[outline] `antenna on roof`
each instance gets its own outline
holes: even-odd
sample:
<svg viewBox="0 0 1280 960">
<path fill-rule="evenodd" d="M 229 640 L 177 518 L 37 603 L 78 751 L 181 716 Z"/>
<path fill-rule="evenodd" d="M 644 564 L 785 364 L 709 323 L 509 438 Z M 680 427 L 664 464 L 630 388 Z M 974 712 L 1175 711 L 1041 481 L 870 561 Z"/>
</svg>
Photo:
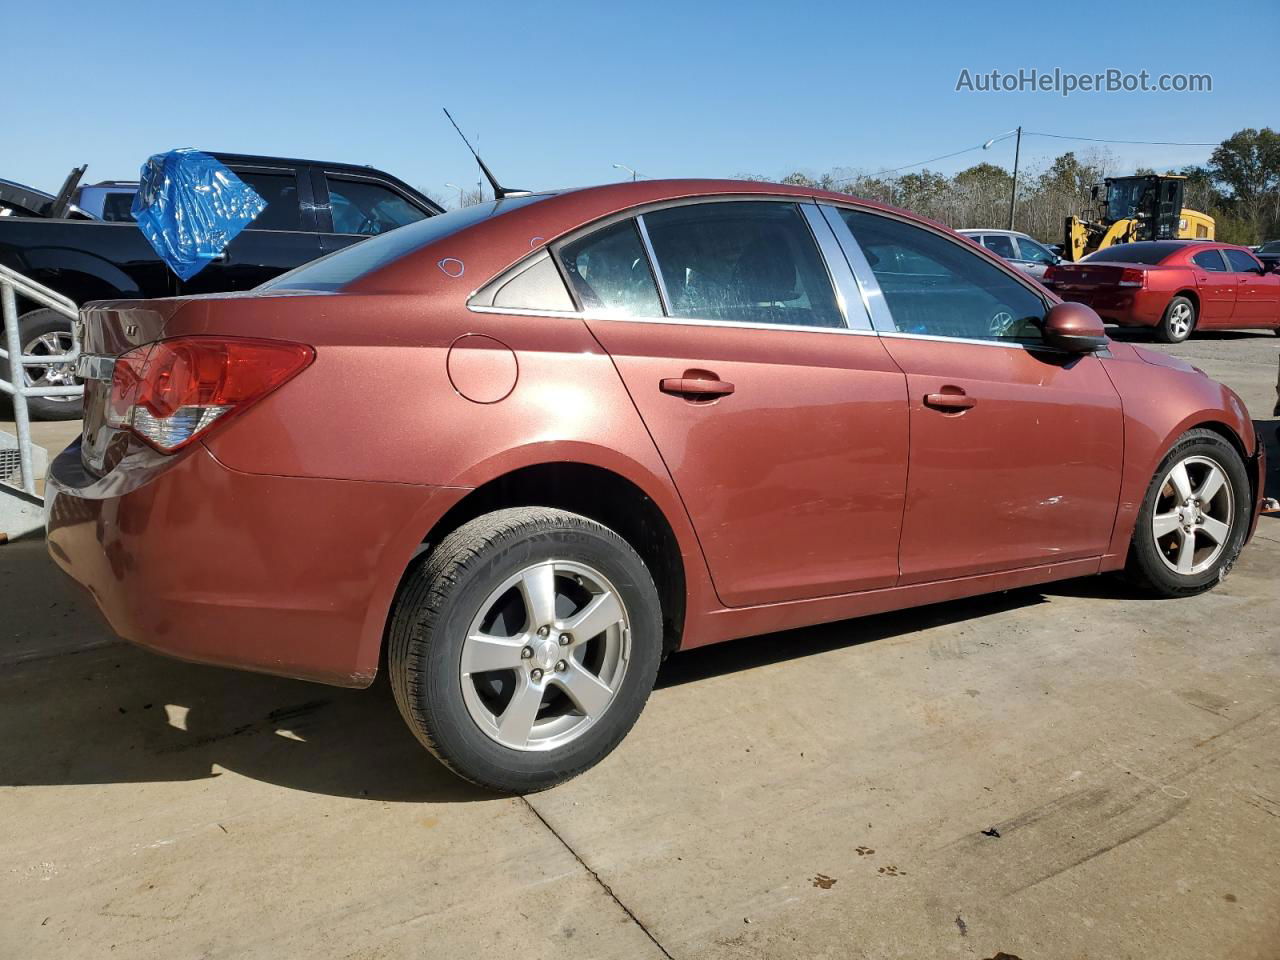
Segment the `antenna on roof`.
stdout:
<svg viewBox="0 0 1280 960">
<path fill-rule="evenodd" d="M 506 197 L 515 196 L 524 196 L 529 195 L 531 191 L 508 188 L 504 188 L 477 153 L 459 127 L 454 119 L 446 108 L 442 108 L 446 116 L 477 162 L 483 174 L 491 185 L 496 199 L 500 200 Z"/>
</svg>

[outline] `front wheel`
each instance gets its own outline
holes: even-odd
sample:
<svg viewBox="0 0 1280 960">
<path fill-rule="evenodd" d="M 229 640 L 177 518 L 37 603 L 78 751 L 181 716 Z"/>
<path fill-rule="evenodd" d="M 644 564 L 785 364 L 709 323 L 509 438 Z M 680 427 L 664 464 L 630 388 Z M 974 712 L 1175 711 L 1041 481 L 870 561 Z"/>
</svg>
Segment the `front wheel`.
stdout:
<svg viewBox="0 0 1280 960">
<path fill-rule="evenodd" d="M 1186 296 L 1175 296 L 1169 304 L 1156 330 L 1157 339 L 1165 343 L 1179 343 L 1185 341 L 1191 334 L 1196 324 L 1197 312 L 1194 303 Z"/>
<path fill-rule="evenodd" d="M 1133 582 L 1155 594 L 1166 597 L 1189 596 L 1209 589 L 1221 579 L 1242 548 L 1251 517 L 1251 490 L 1243 461 L 1234 447 L 1220 435 L 1207 429 L 1195 429 L 1182 436 L 1162 461 L 1150 485 L 1139 512 L 1126 570 Z"/>
<path fill-rule="evenodd" d="M 662 647 L 662 619 L 656 587 L 640 556 L 615 532 L 583 516 L 548 508 L 529 507 L 500 510 L 472 520 L 444 539 L 406 579 L 393 612 L 389 632 L 388 665 L 397 705 L 413 733 L 442 762 L 465 779 L 491 789 L 522 793 L 547 788 L 585 771 L 613 750 L 635 723 L 654 685 Z"/>
</svg>

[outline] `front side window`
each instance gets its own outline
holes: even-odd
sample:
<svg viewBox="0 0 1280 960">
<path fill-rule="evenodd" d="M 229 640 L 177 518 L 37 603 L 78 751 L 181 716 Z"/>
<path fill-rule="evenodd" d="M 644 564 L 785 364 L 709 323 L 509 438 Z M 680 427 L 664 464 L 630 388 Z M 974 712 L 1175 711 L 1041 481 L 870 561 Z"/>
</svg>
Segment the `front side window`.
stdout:
<svg viewBox="0 0 1280 960">
<path fill-rule="evenodd" d="M 296 173 L 267 173 L 236 170 L 236 175 L 266 201 L 266 207 L 260 215 L 248 224 L 249 228 L 285 231 L 296 231 L 301 229 L 300 206 Z"/>
<path fill-rule="evenodd" d="M 426 218 L 428 214 L 386 186 L 366 181 L 342 179 L 331 176 L 327 178 L 334 232 L 344 234 L 377 235 Z"/>
<path fill-rule="evenodd" d="M 892 315 L 897 332 L 964 339 L 1029 342 L 1040 342 L 1040 324 L 1047 308 L 1041 298 L 1003 270 L 957 243 L 929 230 L 881 215 L 843 209 L 839 212 L 864 253 Z"/>
<path fill-rule="evenodd" d="M 1051 251 L 1037 242 L 1025 237 L 1018 237 L 1018 245 L 1022 260 L 1035 263 L 1054 264 L 1058 261 Z"/>
<path fill-rule="evenodd" d="M 1193 262 L 1199 267 L 1210 272 L 1227 272 L 1227 268 L 1219 251 L 1215 249 L 1202 251 L 1193 256 Z"/>
<path fill-rule="evenodd" d="M 1222 251 L 1226 258 L 1233 272 L 1259 274 L 1263 272 L 1259 263 L 1250 255 L 1239 250 L 1227 249 Z"/>
<path fill-rule="evenodd" d="M 846 325 L 816 243 L 797 204 L 771 201 L 729 201 L 676 206 L 645 214 L 643 218 L 673 317 L 729 322 L 831 328 L 842 328 Z"/>
<path fill-rule="evenodd" d="M 628 219 L 573 241 L 560 249 L 560 257 L 570 282 L 584 309 L 626 316 L 663 317 L 662 305 L 635 222 Z"/>
<path fill-rule="evenodd" d="M 1005 259 L 1015 259 L 1015 255 L 1013 243 L 1010 237 L 1006 235 L 993 234 L 984 236 L 984 246 L 997 255 Z"/>
</svg>

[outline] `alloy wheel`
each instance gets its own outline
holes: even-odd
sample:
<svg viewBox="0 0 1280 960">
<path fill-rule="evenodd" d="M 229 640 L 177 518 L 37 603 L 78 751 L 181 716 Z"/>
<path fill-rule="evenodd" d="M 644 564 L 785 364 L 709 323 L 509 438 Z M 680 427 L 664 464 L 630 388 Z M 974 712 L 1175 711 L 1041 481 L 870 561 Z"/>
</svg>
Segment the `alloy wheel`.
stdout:
<svg viewBox="0 0 1280 960">
<path fill-rule="evenodd" d="M 1192 310 L 1189 304 L 1181 302 L 1174 305 L 1171 309 L 1168 324 L 1170 332 L 1176 339 L 1183 340 L 1190 334 L 1193 321 Z"/>
<path fill-rule="evenodd" d="M 508 748 L 525 751 L 556 749 L 582 736 L 609 708 L 621 688 L 629 660 L 630 620 L 619 593 L 600 572 L 582 563 L 554 560 L 532 565 L 511 576 L 485 597 L 463 643 L 460 664 L 463 698 L 471 718 L 487 736 Z"/>
<path fill-rule="evenodd" d="M 52 360 L 47 366 L 28 366 L 24 368 L 24 380 L 27 387 L 52 387 L 75 386 L 77 382 L 71 364 L 57 362 Z M 23 346 L 24 355 L 53 358 L 67 354 L 72 350 L 73 342 L 70 331 L 53 331 L 34 337 Z M 80 401 L 79 396 L 52 396 L 43 399 L 64 403 Z"/>
<path fill-rule="evenodd" d="M 1199 574 L 1210 568 L 1220 557 L 1229 539 L 1233 524 L 1235 507 L 1232 489 L 1226 472 L 1220 464 L 1206 456 L 1191 456 L 1172 465 L 1161 484 L 1152 518 L 1152 532 L 1159 555 L 1169 569 L 1182 576 Z"/>
</svg>

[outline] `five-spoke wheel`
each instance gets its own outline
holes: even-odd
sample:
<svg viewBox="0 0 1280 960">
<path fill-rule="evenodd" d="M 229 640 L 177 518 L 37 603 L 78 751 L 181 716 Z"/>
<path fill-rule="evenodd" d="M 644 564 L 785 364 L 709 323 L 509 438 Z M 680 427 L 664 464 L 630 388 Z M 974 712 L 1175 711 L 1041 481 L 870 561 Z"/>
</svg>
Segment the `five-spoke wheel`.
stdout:
<svg viewBox="0 0 1280 960">
<path fill-rule="evenodd" d="M 519 750 L 547 750 L 561 746 L 584 734 L 609 708 L 625 676 L 628 660 L 629 623 L 626 610 L 613 585 L 600 572 L 584 564 L 551 559 L 519 571 L 494 588 L 480 606 L 463 643 L 460 667 L 463 700 L 479 728 L 502 745 Z"/>
<path fill-rule="evenodd" d="M 1180 596 L 1200 592 L 1218 581 L 1239 552 L 1248 528 L 1251 490 L 1241 455 L 1224 436 L 1202 427 L 1188 432 L 1176 442 L 1156 471 L 1140 509 L 1126 570 L 1134 581 L 1151 591 L 1167 596 Z"/>
<path fill-rule="evenodd" d="M 646 565 L 630 545 L 610 529 L 588 518 L 547 507 L 501 509 L 466 523 L 449 535 L 406 577 L 393 612 L 388 641 L 388 665 L 397 702 L 413 733 L 445 764 L 469 780 L 491 788 L 520 792 L 542 789 L 574 776 L 606 756 L 633 725 L 651 691 L 662 650 L 662 618 L 657 592 Z"/>
</svg>

